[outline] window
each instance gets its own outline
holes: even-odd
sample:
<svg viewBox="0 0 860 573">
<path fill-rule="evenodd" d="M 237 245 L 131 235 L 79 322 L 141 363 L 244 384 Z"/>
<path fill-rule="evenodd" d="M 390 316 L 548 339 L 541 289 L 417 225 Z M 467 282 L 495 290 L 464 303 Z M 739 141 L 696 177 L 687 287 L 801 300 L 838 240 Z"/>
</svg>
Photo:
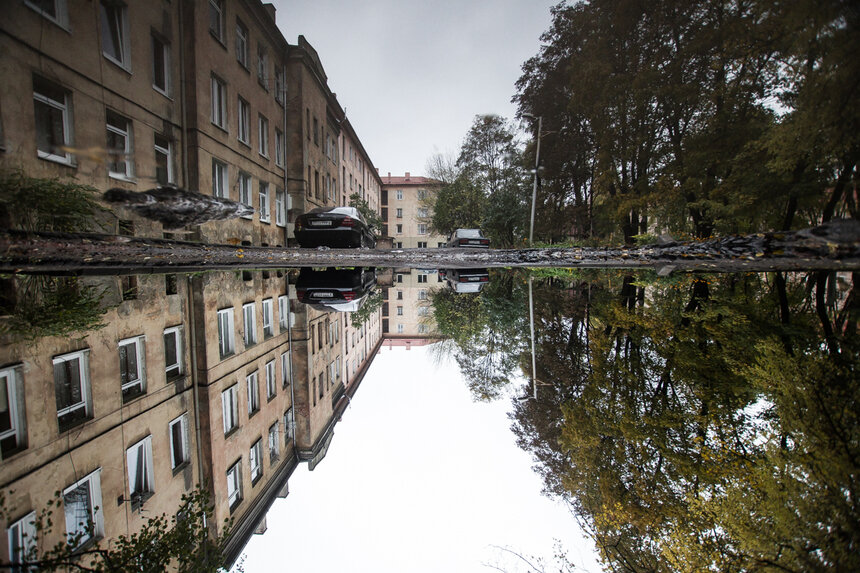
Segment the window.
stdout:
<svg viewBox="0 0 860 573">
<path fill-rule="evenodd" d="M 0 458 L 4 459 L 19 449 L 25 446 L 26 442 L 25 413 L 23 401 L 22 382 L 19 369 L 14 367 L 0 369 Z"/>
<path fill-rule="evenodd" d="M 419 235 L 423 235 L 427 234 L 427 225 L 425 224 L 418 224 L 418 233 Z"/>
<path fill-rule="evenodd" d="M 288 328 L 289 304 L 288 295 L 280 295 L 278 299 L 279 325 L 282 332 Z"/>
<path fill-rule="evenodd" d="M 133 337 L 119 342 L 120 375 L 123 400 L 126 401 L 145 393 L 145 367 L 144 336 Z"/>
<path fill-rule="evenodd" d="M 68 28 L 68 17 L 67 0 L 25 0 L 25 4 L 49 20 L 64 28 Z"/>
<path fill-rule="evenodd" d="M 403 314 L 403 306 L 397 306 L 397 314 L 398 316 L 402 316 Z"/>
<path fill-rule="evenodd" d="M 428 316 L 429 312 L 429 308 L 426 306 L 422 306 L 418 307 L 418 315 L 421 316 Z"/>
<path fill-rule="evenodd" d="M 61 148 L 71 145 L 72 124 L 71 113 L 71 96 L 66 90 L 37 76 L 33 76 L 34 90 L 34 105 L 38 157 L 69 164 L 72 164 L 72 155 Z"/>
<path fill-rule="evenodd" d="M 403 291 L 398 289 L 396 299 L 399 300 L 403 300 Z M 398 274 L 398 281 L 396 282 L 402 283 L 402 275 Z"/>
<path fill-rule="evenodd" d="M 418 327 L 418 333 L 421 334 L 425 334 L 428 332 L 428 328 L 426 324 L 419 324 Z"/>
<path fill-rule="evenodd" d="M 35 560 L 36 542 L 37 531 L 36 526 L 36 517 L 35 512 L 31 512 L 26 515 L 9 526 L 7 530 L 9 553 L 9 561 L 12 563 L 18 563 Z M 14 573 L 21 573 L 32 570 L 26 567 L 14 568 L 10 569 Z"/>
<path fill-rule="evenodd" d="M 238 426 L 238 404 L 237 400 L 238 388 L 238 384 L 233 385 L 221 393 L 222 403 L 222 413 L 223 427 L 225 435 Z"/>
<path fill-rule="evenodd" d="M 131 70 L 127 7 L 120 2 L 112 0 L 102 0 L 100 5 L 101 19 L 101 40 L 103 53 L 106 58 L 127 70 Z"/>
<path fill-rule="evenodd" d="M 293 436 L 292 413 L 292 408 L 289 408 L 285 413 L 283 418 L 284 424 L 285 444 L 291 440 Z"/>
<path fill-rule="evenodd" d="M 108 109 L 106 114 L 107 144 L 107 149 L 114 159 L 108 163 L 108 172 L 111 177 L 122 178 L 133 178 L 132 143 L 132 124 L 130 120 Z"/>
<path fill-rule="evenodd" d="M 275 197 L 276 225 L 282 227 L 286 226 L 286 196 L 284 190 L 276 188 Z"/>
<path fill-rule="evenodd" d="M 258 44 L 258 61 L 257 68 L 258 82 L 268 91 L 268 56 L 267 49 L 263 44 Z"/>
<path fill-rule="evenodd" d="M 235 348 L 234 343 L 234 326 L 233 307 L 219 310 L 217 314 L 218 322 L 219 352 L 222 359 L 229 355 L 233 354 Z"/>
<path fill-rule="evenodd" d="M 418 300 L 426 300 L 427 298 L 427 292 L 425 289 L 421 289 L 418 293 Z"/>
<path fill-rule="evenodd" d="M 268 446 L 270 461 L 270 465 L 275 463 L 278 459 L 280 446 L 278 422 L 276 422 L 270 426 L 268 433 Z"/>
<path fill-rule="evenodd" d="M 394 245 L 395 247 L 396 248 L 403 248 L 403 242 L 401 241 L 397 242 L 396 241 Z M 401 280 L 400 282 L 402 282 Z"/>
<path fill-rule="evenodd" d="M 403 209 L 401 208 L 397 208 L 396 211 L 396 217 L 398 218 L 402 218 L 403 216 Z"/>
<path fill-rule="evenodd" d="M 90 385 L 88 363 L 88 349 L 60 356 L 53 359 L 54 381 L 58 420 L 60 431 L 64 431 L 78 424 L 91 416 Z"/>
<path fill-rule="evenodd" d="M 403 225 L 401 224 L 397 224 L 396 227 L 396 233 L 398 234 L 402 234 L 403 229 Z"/>
<path fill-rule="evenodd" d="M 128 475 L 129 491 L 132 500 L 138 499 L 146 495 L 154 492 L 153 473 L 152 446 L 151 434 L 128 449 L 126 454 Z"/>
<path fill-rule="evenodd" d="M 229 468 L 226 473 L 227 481 L 227 487 L 228 501 L 231 512 L 242 500 L 241 460 L 241 459 Z"/>
<path fill-rule="evenodd" d="M 280 166 L 284 166 L 284 155 L 285 143 L 284 136 L 283 132 L 279 129 L 275 127 L 275 161 L 276 165 Z"/>
<path fill-rule="evenodd" d="M 180 416 L 169 423 L 169 430 L 171 454 L 171 465 L 172 469 L 176 469 L 190 461 L 190 451 L 188 435 L 188 414 L 184 413 Z"/>
<path fill-rule="evenodd" d="M 258 377 L 258 373 L 255 371 L 246 377 L 248 396 L 248 412 L 249 416 L 257 412 L 260 407 Z"/>
<path fill-rule="evenodd" d="M 213 196 L 229 199 L 228 173 L 226 164 L 218 160 L 213 158 L 212 163 L 212 174 Z"/>
<path fill-rule="evenodd" d="M 438 242 L 437 245 L 438 248 L 443 248 L 447 246 L 445 242 Z"/>
<path fill-rule="evenodd" d="M 417 244 L 418 248 L 422 248 L 426 249 L 427 247 L 427 243 L 425 240 L 424 242 L 420 241 Z M 420 280 L 419 281 L 420 283 Z"/>
<path fill-rule="evenodd" d="M 210 0 L 209 5 L 209 29 L 212 34 L 219 42 L 224 43 L 224 22 L 225 16 L 223 0 Z"/>
<path fill-rule="evenodd" d="M 249 174 L 240 171 L 238 178 L 239 186 L 239 198 L 241 203 L 249 207 L 253 207 L 252 198 L 251 178 Z M 252 215 L 242 215 L 243 218 L 252 219 Z"/>
<path fill-rule="evenodd" d="M 397 324 L 397 332 L 398 334 L 402 334 L 404 331 L 404 325 L 402 324 Z"/>
<path fill-rule="evenodd" d="M 427 283 L 427 275 L 422 273 L 417 276 L 417 282 L 420 283 Z"/>
<path fill-rule="evenodd" d="M 265 364 L 266 377 L 267 399 L 272 399 L 276 394 L 276 384 L 275 361 L 271 360 Z"/>
<path fill-rule="evenodd" d="M 258 132 L 259 154 L 264 157 L 268 157 L 268 120 L 262 115 L 258 115 Z"/>
<path fill-rule="evenodd" d="M 184 373 L 183 341 L 182 336 L 182 326 L 166 328 L 163 333 L 165 365 L 166 376 L 168 380 L 174 379 L 180 376 Z"/>
<path fill-rule="evenodd" d="M 236 51 L 236 58 L 241 65 L 247 69 L 249 66 L 249 40 L 248 29 L 241 21 L 237 20 L 236 29 L 236 43 L 235 47 Z"/>
<path fill-rule="evenodd" d="M 281 354 L 281 374 L 282 386 L 285 387 L 289 384 L 290 380 L 289 363 L 289 356 L 286 352 Z"/>
<path fill-rule="evenodd" d="M 156 170 L 156 181 L 161 185 L 166 185 L 175 183 L 173 167 L 172 146 L 172 142 L 167 138 L 158 134 L 154 134 L 154 147 Z"/>
<path fill-rule="evenodd" d="M 227 112 L 226 89 L 226 84 L 214 75 L 211 78 L 211 122 L 222 129 L 226 130 L 227 126 L 226 121 Z"/>
<path fill-rule="evenodd" d="M 262 301 L 262 319 L 264 338 L 268 338 L 273 336 L 273 306 L 272 299 L 270 298 Z"/>
<path fill-rule="evenodd" d="M 100 468 L 64 490 L 63 499 L 67 540 L 74 548 L 79 548 L 91 540 L 100 537 L 104 534 L 103 527 L 102 505 L 100 483 Z"/>
<path fill-rule="evenodd" d="M 246 347 L 256 344 L 257 340 L 256 331 L 255 308 L 255 303 L 251 302 L 243 305 L 244 342 Z"/>
<path fill-rule="evenodd" d="M 283 105 L 285 98 L 287 88 L 286 85 L 285 76 L 284 72 L 280 69 L 276 69 L 275 76 L 276 74 L 275 98 L 276 102 Z"/>
<path fill-rule="evenodd" d="M 259 185 L 259 197 L 260 207 L 259 211 L 260 221 L 270 223 L 269 197 L 268 192 L 268 183 L 261 181 Z"/>
<path fill-rule="evenodd" d="M 319 128 L 318 121 L 316 117 L 314 117 L 313 120 L 313 140 L 315 145 L 319 146 Z"/>
<path fill-rule="evenodd" d="M 247 145 L 250 145 L 250 108 L 248 102 L 241 97 L 238 97 L 238 132 L 237 136 L 239 141 Z"/>
<path fill-rule="evenodd" d="M 401 190 L 397 190 L 396 193 L 396 199 L 398 200 L 402 200 L 403 198 L 403 191 Z"/>
<path fill-rule="evenodd" d="M 428 210 L 427 208 L 419 207 L 417 210 L 417 214 L 419 218 L 427 218 L 428 216 Z"/>
<path fill-rule="evenodd" d="M 171 72 L 170 59 L 170 44 L 158 36 L 152 34 L 153 70 L 153 88 L 166 96 L 170 95 L 171 86 L 170 77 Z"/>
<path fill-rule="evenodd" d="M 249 461 L 252 484 L 255 484 L 262 476 L 263 471 L 262 464 L 262 440 L 258 439 L 252 446 L 249 452 Z"/>
</svg>

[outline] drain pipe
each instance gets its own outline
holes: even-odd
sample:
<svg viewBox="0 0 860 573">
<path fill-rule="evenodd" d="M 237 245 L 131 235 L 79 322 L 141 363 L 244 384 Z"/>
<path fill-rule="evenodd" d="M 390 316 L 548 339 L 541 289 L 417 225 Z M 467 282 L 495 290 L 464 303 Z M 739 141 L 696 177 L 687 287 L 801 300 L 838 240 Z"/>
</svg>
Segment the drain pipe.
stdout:
<svg viewBox="0 0 860 573">
<path fill-rule="evenodd" d="M 191 342 L 189 345 L 191 360 L 191 372 L 192 394 L 194 411 L 196 444 L 198 479 L 198 485 L 202 490 L 203 478 L 203 457 L 200 424 L 200 403 L 198 393 L 198 379 L 199 375 L 196 362 L 197 350 L 196 327 L 195 319 L 193 315 L 194 305 L 192 279 L 190 274 L 186 276 L 186 284 L 187 294 L 186 298 L 189 318 L 189 338 Z"/>
<path fill-rule="evenodd" d="M 181 118 L 182 150 L 182 171 L 183 187 L 188 189 L 188 148 L 189 150 L 188 137 L 187 112 L 185 66 L 184 24 L 183 18 L 184 6 L 183 0 L 179 0 L 178 4 L 179 14 L 179 37 L 180 55 L 179 59 L 180 69 L 180 96 Z"/>
<path fill-rule="evenodd" d="M 281 94 L 283 110 L 283 159 L 284 215 L 284 246 L 288 245 L 289 223 L 289 208 L 290 198 L 288 186 L 288 156 L 287 147 L 288 143 L 287 120 L 287 79 L 286 66 L 282 65 L 283 86 Z M 294 393 L 293 346 L 292 340 L 293 316 L 289 296 L 289 272 L 284 274 L 287 287 L 288 305 L 287 329 L 288 333 L 288 362 L 290 386 L 290 397 L 291 403 L 290 408 L 291 418 L 289 422 L 292 428 L 293 454 L 298 459 L 295 417 L 296 415 Z"/>
</svg>

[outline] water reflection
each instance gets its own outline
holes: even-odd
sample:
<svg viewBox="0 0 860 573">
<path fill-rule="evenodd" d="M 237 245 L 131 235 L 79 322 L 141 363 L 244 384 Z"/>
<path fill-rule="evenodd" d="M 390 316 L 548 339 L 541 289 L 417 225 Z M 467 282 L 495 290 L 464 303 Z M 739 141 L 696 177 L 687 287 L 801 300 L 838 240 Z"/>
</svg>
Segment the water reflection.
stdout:
<svg viewBox="0 0 860 573">
<path fill-rule="evenodd" d="M 18 277 L 5 282 L 0 408 L 4 524 L 11 533 L 7 557 L 46 547 L 74 532 L 77 544 L 129 534 L 157 515 L 176 512 L 182 496 L 201 488 L 211 496 L 216 534 L 224 535 L 227 560 L 234 560 L 252 533 L 265 530 L 265 512 L 286 489 L 298 463 L 321 464 L 333 438 L 335 426 L 384 340 L 441 340 L 434 348 L 454 358 L 475 400 L 510 400 L 518 444 L 533 455 L 547 493 L 571 505 L 608 563 L 632 570 L 667 570 L 677 566 L 724 570 L 770 566 L 794 570 L 858 566 L 856 489 L 858 450 L 857 320 L 860 303 L 856 273 L 657 275 L 558 269 L 515 273 L 484 269 L 432 271 L 400 269 L 330 268 L 181 275 L 71 279 Z M 516 381 L 531 377 L 527 277 L 533 277 L 538 393 Z M 39 513 L 56 490 L 71 500 L 57 506 L 53 528 L 35 530 Z"/>
</svg>

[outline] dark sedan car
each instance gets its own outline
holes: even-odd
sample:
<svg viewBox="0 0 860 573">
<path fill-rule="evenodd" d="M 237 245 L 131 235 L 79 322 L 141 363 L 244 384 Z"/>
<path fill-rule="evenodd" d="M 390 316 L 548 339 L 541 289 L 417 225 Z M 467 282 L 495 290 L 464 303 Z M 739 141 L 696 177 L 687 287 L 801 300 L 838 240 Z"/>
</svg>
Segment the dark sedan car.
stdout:
<svg viewBox="0 0 860 573">
<path fill-rule="evenodd" d="M 457 229 L 451 235 L 447 243 L 447 247 L 452 248 L 466 247 L 471 248 L 489 248 L 489 239 L 484 236 L 480 229 Z"/>
<path fill-rule="evenodd" d="M 376 273 L 374 268 L 354 267 L 356 268 L 327 268 L 323 270 L 317 270 L 310 268 L 302 268 L 296 283 L 296 292 L 297 298 L 300 302 L 310 305 L 318 310 L 346 312 L 352 312 L 359 309 L 373 291 L 376 285 Z"/>
<path fill-rule="evenodd" d="M 445 269 L 439 271 L 440 275 L 444 277 L 449 287 L 457 293 L 475 293 L 480 292 L 489 281 L 489 274 L 487 268 L 474 268 L 470 269 Z"/>
<path fill-rule="evenodd" d="M 295 235 L 300 247 L 316 247 L 323 246 L 337 248 L 375 247 L 376 240 L 371 230 L 358 210 L 353 207 L 336 207 L 332 208 L 316 208 L 298 217 L 295 224 Z"/>
</svg>

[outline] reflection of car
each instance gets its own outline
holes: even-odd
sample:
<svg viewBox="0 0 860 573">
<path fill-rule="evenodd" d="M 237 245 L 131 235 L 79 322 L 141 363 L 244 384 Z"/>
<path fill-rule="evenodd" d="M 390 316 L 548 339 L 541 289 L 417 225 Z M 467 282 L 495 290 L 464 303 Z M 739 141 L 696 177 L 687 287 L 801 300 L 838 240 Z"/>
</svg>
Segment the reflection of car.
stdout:
<svg viewBox="0 0 860 573">
<path fill-rule="evenodd" d="M 298 217 L 295 224 L 295 235 L 300 247 L 316 247 L 320 246 L 337 247 L 375 247 L 376 241 L 373 234 L 357 208 L 351 207 L 336 207 L 332 208 L 316 208 Z"/>
<path fill-rule="evenodd" d="M 360 308 L 376 286 L 376 272 L 374 268 L 357 268 L 327 268 L 323 270 L 316 270 L 309 268 L 302 268 L 296 283 L 296 292 L 298 300 L 319 310 L 332 310 L 342 312 L 353 312 Z"/>
<path fill-rule="evenodd" d="M 481 291 L 484 285 L 489 282 L 489 274 L 487 268 L 476 268 L 472 269 L 450 269 L 440 270 L 440 275 L 444 272 L 444 277 L 449 287 L 457 293 L 476 293 Z"/>
<path fill-rule="evenodd" d="M 479 248 L 489 248 L 489 239 L 484 236 L 480 229 L 456 229 L 451 235 L 447 243 L 447 247 L 454 248 L 460 247 Z"/>
</svg>

